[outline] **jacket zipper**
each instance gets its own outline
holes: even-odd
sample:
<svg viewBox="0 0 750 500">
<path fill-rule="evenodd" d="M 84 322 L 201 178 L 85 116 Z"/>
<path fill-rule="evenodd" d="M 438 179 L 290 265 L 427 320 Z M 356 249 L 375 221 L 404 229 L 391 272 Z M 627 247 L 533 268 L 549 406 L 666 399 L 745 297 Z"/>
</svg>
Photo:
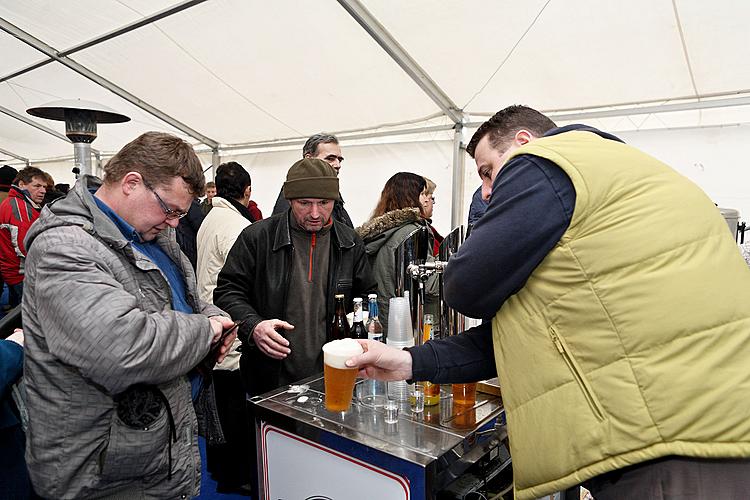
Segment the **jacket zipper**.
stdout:
<svg viewBox="0 0 750 500">
<path fill-rule="evenodd" d="M 329 263 L 329 267 L 327 288 L 326 311 L 326 318 L 331 318 L 334 310 L 333 303 L 333 299 L 335 294 L 339 293 L 338 282 L 338 272 L 341 260 L 342 251 L 337 238 L 334 238 L 331 251 L 331 260 Z M 331 321 L 326 321 L 326 339 L 331 340 Z M 335 226 L 331 228 L 332 238 L 336 235 L 335 231 Z M 331 265 L 333 266 L 333 270 L 331 270 Z"/>
<path fill-rule="evenodd" d="M 285 291 L 281 311 L 285 314 L 287 310 L 288 299 L 289 293 L 289 288 L 291 272 L 292 265 L 293 265 L 295 249 L 293 244 L 289 244 L 289 250 L 286 257 L 286 267 L 284 275 L 284 287 Z"/>
<path fill-rule="evenodd" d="M 309 254 L 308 278 L 308 282 L 312 282 L 313 278 L 313 271 L 314 251 L 316 244 L 316 233 L 312 233 Z"/>
<path fill-rule="evenodd" d="M 570 354 L 566 345 L 562 339 L 557 333 L 554 327 L 549 327 L 549 333 L 557 350 L 563 358 L 568 367 L 572 373 L 584 396 L 595 416 L 600 421 L 605 420 L 604 411 L 594 394 L 588 382 L 572 356 Z"/>
</svg>

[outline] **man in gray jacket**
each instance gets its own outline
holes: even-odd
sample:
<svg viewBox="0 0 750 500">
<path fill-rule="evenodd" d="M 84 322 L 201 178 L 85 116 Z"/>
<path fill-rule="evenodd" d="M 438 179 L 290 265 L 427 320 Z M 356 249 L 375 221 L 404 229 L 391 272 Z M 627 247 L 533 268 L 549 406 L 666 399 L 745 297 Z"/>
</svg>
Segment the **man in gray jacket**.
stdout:
<svg viewBox="0 0 750 500">
<path fill-rule="evenodd" d="M 204 423 L 202 408 L 211 408 L 211 397 L 201 373 L 210 373 L 201 360 L 223 358 L 235 335 L 231 333 L 221 341 L 222 332 L 233 324 L 220 309 L 198 300 L 194 270 L 175 242 L 174 228 L 194 197 L 205 189 L 201 165 L 191 146 L 175 136 L 149 131 L 124 147 L 106 164 L 104 181 L 84 175 L 68 196 L 45 208 L 27 236 L 27 271 L 22 313 L 26 340 L 25 379 L 30 420 L 26 458 L 35 492 L 47 498 L 187 498 L 200 494 L 200 462 L 197 439 L 199 422 Z"/>
</svg>

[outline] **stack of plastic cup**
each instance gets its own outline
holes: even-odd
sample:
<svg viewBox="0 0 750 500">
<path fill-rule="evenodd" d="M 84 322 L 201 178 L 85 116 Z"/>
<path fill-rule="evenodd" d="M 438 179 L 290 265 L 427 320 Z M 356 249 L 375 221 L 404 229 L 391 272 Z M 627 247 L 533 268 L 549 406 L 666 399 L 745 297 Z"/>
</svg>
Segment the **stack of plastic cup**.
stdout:
<svg viewBox="0 0 750 500">
<path fill-rule="evenodd" d="M 409 386 L 406 381 L 388 381 L 387 384 L 387 396 L 389 400 L 405 401 L 409 398 L 410 392 Z"/>
<path fill-rule="evenodd" d="M 405 347 L 414 345 L 414 341 L 411 317 L 411 313 L 408 299 L 404 297 L 394 297 L 390 299 L 389 306 L 388 322 L 387 343 L 395 347 Z"/>
<path fill-rule="evenodd" d="M 389 306 L 387 339 L 386 341 L 387 345 L 399 349 L 414 346 L 414 341 L 409 300 L 404 297 L 394 297 L 390 299 Z M 388 398 L 393 400 L 404 401 L 408 399 L 409 395 L 409 385 L 404 381 L 388 382 Z"/>
</svg>

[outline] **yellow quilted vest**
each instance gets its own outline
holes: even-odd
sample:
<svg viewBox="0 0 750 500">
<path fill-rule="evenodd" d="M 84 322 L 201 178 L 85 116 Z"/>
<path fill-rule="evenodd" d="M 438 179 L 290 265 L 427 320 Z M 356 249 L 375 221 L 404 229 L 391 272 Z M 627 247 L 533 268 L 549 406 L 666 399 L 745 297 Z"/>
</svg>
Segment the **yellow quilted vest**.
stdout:
<svg viewBox="0 0 750 500">
<path fill-rule="evenodd" d="M 589 132 L 575 131 L 535 140 L 514 152 L 547 158 L 564 170 L 573 182 L 577 197 L 571 225 L 519 292 L 509 298 L 492 321 L 495 355 L 506 407 L 517 498 L 529 499 L 569 487 L 607 471 L 667 455 L 703 457 L 750 457 L 750 272 L 716 207 L 698 187 L 666 165 L 636 149 Z"/>
</svg>

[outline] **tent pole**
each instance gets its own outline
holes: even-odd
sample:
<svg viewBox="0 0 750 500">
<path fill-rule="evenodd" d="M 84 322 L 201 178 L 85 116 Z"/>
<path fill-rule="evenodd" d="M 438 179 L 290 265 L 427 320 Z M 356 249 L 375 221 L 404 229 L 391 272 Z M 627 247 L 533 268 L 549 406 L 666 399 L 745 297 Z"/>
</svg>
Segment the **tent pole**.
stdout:
<svg viewBox="0 0 750 500">
<path fill-rule="evenodd" d="M 451 230 L 461 225 L 464 218 L 464 189 L 465 167 L 465 145 L 462 140 L 464 127 L 462 123 L 457 123 L 454 130 L 453 149 L 452 197 L 451 204 Z"/>
<path fill-rule="evenodd" d="M 221 156 L 218 147 L 212 150 L 212 164 L 211 168 L 212 174 L 212 178 L 215 179 L 216 175 L 216 171 L 221 162 Z"/>
<path fill-rule="evenodd" d="M 337 137 L 340 142 L 353 140 L 407 135 L 433 132 L 446 131 L 454 129 L 455 124 L 449 124 L 445 125 L 441 125 L 418 128 L 392 130 L 380 131 L 368 133 L 345 133 L 331 132 Z M 283 147 L 298 146 L 302 146 L 306 141 L 307 137 L 301 137 L 275 141 L 261 142 L 252 142 L 240 144 L 234 144 L 221 147 L 221 151 L 226 152 L 250 149 L 259 149 Z"/>
<path fill-rule="evenodd" d="M 338 0 L 339 3 L 354 19 L 386 52 L 441 110 L 449 118 L 455 123 L 460 123 L 463 118 L 462 111 L 405 49 L 401 46 L 395 38 L 365 7 L 361 0 Z"/>
<path fill-rule="evenodd" d="M 4 19 L 0 17 L 0 29 L 54 60 L 111 92 L 146 112 L 165 122 L 189 136 L 212 148 L 218 147 L 219 143 L 195 130 L 165 113 L 79 63 L 68 57 L 62 56 L 52 47 Z"/>
<path fill-rule="evenodd" d="M 745 95 L 741 97 L 732 97 L 720 99 L 712 99 L 696 102 L 686 102 L 646 105 L 635 105 L 611 109 L 591 108 L 583 108 L 579 110 L 556 111 L 541 110 L 553 120 L 568 121 L 618 117 L 636 115 L 663 113 L 732 107 L 746 106 L 750 105 L 750 96 Z M 470 128 L 477 128 L 483 121 L 472 121 L 465 124 Z M 474 113 L 473 116 L 491 116 L 495 113 Z M 702 128 L 700 127 L 686 127 L 690 128 Z"/>
<path fill-rule="evenodd" d="M 93 167 L 93 173 L 96 177 L 103 178 L 103 168 L 101 154 L 98 150 L 93 152 L 95 160 Z"/>
<path fill-rule="evenodd" d="M 65 135 L 54 130 L 25 116 L 19 114 L 7 108 L 0 106 L 0 112 L 26 124 L 36 128 L 46 133 L 64 141 L 70 144 L 72 142 Z"/>
<path fill-rule="evenodd" d="M 2 153 L 6 155 L 16 159 L 24 162 L 28 165 L 30 160 L 29 159 L 2 148 L 0 148 L 0 153 Z"/>
<path fill-rule="evenodd" d="M 146 17 L 140 19 L 90 40 L 59 52 L 58 56 L 69 56 L 77 52 L 91 47 L 107 41 L 111 39 L 160 20 L 206 1 L 207 0 L 187 0 Z M 54 57 L 38 62 L 7 75 L 0 77 L 0 83 L 11 79 L 29 72 L 55 61 Z"/>
</svg>

